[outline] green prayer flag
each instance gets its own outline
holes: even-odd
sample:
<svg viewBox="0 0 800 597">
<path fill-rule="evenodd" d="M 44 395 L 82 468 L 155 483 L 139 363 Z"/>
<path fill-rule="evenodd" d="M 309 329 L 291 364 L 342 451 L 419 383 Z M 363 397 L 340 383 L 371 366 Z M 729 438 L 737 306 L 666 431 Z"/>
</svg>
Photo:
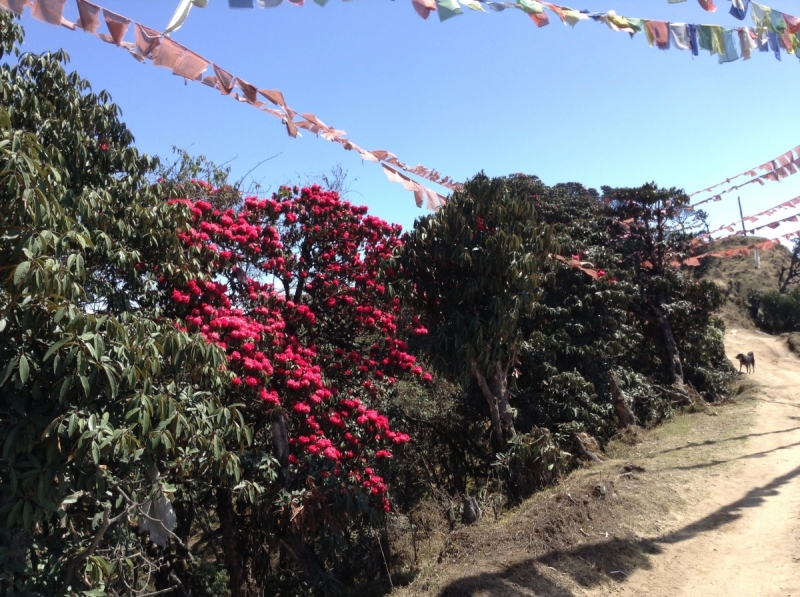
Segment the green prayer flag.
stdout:
<svg viewBox="0 0 800 597">
<path fill-rule="evenodd" d="M 774 32 L 780 36 L 784 35 L 786 31 L 786 22 L 784 18 L 782 13 L 774 10 L 769 13 L 769 17 L 767 25 L 769 30 Z"/>
<path fill-rule="evenodd" d="M 644 27 L 644 19 L 640 18 L 626 17 L 629 27 L 635 31 L 633 32 L 641 32 Z"/>
<path fill-rule="evenodd" d="M 543 5 L 539 2 L 535 0 L 517 0 L 518 4 L 526 13 L 535 14 L 540 14 L 544 13 L 544 9 Z"/>
<path fill-rule="evenodd" d="M 698 25 L 697 29 L 698 33 L 698 38 L 699 48 L 710 51 L 712 55 L 715 53 L 712 43 L 712 33 L 710 25 Z"/>
<path fill-rule="evenodd" d="M 436 0 L 437 10 L 440 22 L 455 16 L 463 14 L 463 12 L 459 5 L 457 0 Z"/>
</svg>

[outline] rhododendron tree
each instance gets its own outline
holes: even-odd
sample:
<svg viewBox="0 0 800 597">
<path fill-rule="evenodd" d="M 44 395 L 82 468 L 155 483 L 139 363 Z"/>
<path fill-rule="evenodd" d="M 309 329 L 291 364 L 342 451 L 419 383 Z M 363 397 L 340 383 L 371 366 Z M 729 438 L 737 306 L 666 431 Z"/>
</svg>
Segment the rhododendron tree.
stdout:
<svg viewBox="0 0 800 597">
<path fill-rule="evenodd" d="M 271 517 L 270 528 L 294 541 L 292 552 L 301 566 L 309 566 L 310 559 L 298 554 L 306 545 L 298 540 L 318 529 L 341 526 L 355 504 L 365 511 L 390 508 L 386 484 L 379 472 L 382 460 L 393 458 L 393 451 L 409 441 L 409 436 L 392 428 L 387 418 L 371 407 L 377 397 L 391 390 L 401 375 L 431 379 L 408 353 L 403 334 L 426 334 L 418 319 L 404 315 L 390 285 L 394 255 L 400 244 L 400 228 L 367 214 L 367 208 L 355 206 L 316 186 L 299 190 L 284 187 L 270 199 L 247 198 L 239 211 L 214 207 L 216 189 L 206 186 L 207 199 L 181 200 L 192 211 L 193 225 L 179 237 L 206 262 L 208 278 L 177 283 L 165 277 L 158 279 L 167 298 L 165 311 L 181 319 L 188 332 L 196 332 L 225 351 L 232 378 L 226 403 L 244 403 L 246 416 L 255 423 L 254 451 L 262 453 L 238 487 L 255 482 L 270 499 L 249 498 L 253 505 L 236 509 L 226 498 L 216 504 L 220 518 Z M 233 588 L 246 585 L 247 560 L 260 556 L 240 550 L 226 555 Z M 264 467 L 274 471 L 269 480 L 263 476 Z"/>
<path fill-rule="evenodd" d="M 489 407 L 494 448 L 499 452 L 516 433 L 508 380 L 524 339 L 519 321 L 533 311 L 544 277 L 543 268 L 555 248 L 549 227 L 538 224 L 533 204 L 510 191 L 504 178 L 490 179 L 481 173 L 465 183 L 463 190 L 455 193 L 444 207 L 434 214 L 417 220 L 406 244 L 402 262 L 404 271 L 413 287 L 412 295 L 432 323 L 431 361 L 439 371 L 464 381 L 474 376 Z"/>
</svg>

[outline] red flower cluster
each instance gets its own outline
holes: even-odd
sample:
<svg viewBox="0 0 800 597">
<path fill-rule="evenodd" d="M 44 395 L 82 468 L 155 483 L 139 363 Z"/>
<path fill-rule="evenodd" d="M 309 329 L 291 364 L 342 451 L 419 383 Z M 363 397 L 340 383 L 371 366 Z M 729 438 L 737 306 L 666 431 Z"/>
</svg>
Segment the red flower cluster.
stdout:
<svg viewBox="0 0 800 597">
<path fill-rule="evenodd" d="M 240 212 L 216 210 L 209 201 L 176 200 L 187 205 L 193 215 L 193 227 L 179 236 L 186 245 L 200 251 L 209 266 L 210 281 L 192 281 L 175 288 L 161 277 L 172 303 L 169 308 L 184 321 L 189 332 L 196 332 L 225 350 L 230 370 L 234 373 L 231 401 L 247 403 L 250 409 L 281 408 L 288 420 L 290 465 L 315 476 L 329 488 L 355 487 L 381 499 L 384 509 L 389 509 L 384 479 L 372 473 L 373 462 L 392 457 L 391 446 L 409 442 L 409 435 L 392 430 L 387 419 L 368 405 L 405 373 L 431 379 L 407 352 L 401 333 L 427 333 L 416 317 L 406 323 L 401 316 L 400 302 L 387 291 L 393 255 L 400 243 L 400 228 L 368 215 L 365 207 L 357 207 L 316 186 L 300 190 L 284 188 L 270 199 L 247 198 Z"/>
</svg>

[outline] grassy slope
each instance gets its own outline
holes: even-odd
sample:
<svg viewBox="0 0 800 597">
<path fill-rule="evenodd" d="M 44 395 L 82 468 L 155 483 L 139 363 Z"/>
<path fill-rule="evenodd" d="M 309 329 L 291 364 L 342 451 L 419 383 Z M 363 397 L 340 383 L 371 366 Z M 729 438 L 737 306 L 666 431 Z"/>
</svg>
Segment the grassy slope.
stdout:
<svg viewBox="0 0 800 597">
<path fill-rule="evenodd" d="M 754 255 L 725 258 L 712 258 L 701 260 L 702 266 L 695 269 L 695 274 L 716 283 L 723 291 L 729 300 L 722 310 L 721 314 L 728 327 L 753 329 L 753 323 L 747 313 L 746 308 L 748 294 L 753 290 L 778 289 L 778 273 L 782 265 L 788 265 L 790 252 L 785 246 L 780 246 L 768 251 L 760 251 L 761 268 L 756 270 Z M 713 243 L 708 251 L 720 251 L 750 245 L 767 239 L 759 237 L 734 237 Z"/>
</svg>

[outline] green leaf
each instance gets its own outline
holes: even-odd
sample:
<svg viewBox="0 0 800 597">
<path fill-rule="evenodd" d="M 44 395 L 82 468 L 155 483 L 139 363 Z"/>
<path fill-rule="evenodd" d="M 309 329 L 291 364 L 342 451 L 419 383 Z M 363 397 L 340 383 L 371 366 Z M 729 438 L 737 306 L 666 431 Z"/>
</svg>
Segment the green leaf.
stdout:
<svg viewBox="0 0 800 597">
<path fill-rule="evenodd" d="M 105 372 L 108 384 L 108 391 L 112 399 L 116 399 L 118 391 L 118 387 L 116 377 L 112 368 L 108 365 L 104 364 L 103 368 Z"/>
<path fill-rule="evenodd" d="M 19 358 L 19 372 L 20 380 L 23 384 L 27 382 L 30 373 L 29 364 L 27 359 L 23 354 Z"/>
<path fill-rule="evenodd" d="M 18 358 L 12 358 L 7 364 L 3 371 L 2 376 L 0 379 L 0 386 L 2 386 L 7 380 L 16 367 L 18 362 Z"/>
<path fill-rule="evenodd" d="M 68 337 L 60 340 L 51 346 L 45 354 L 42 360 L 47 361 L 51 356 L 73 338 Z"/>
<path fill-rule="evenodd" d="M 24 261 L 19 264 L 15 269 L 13 279 L 15 286 L 20 286 L 22 282 L 27 276 L 30 270 L 31 266 L 31 261 Z"/>
</svg>

